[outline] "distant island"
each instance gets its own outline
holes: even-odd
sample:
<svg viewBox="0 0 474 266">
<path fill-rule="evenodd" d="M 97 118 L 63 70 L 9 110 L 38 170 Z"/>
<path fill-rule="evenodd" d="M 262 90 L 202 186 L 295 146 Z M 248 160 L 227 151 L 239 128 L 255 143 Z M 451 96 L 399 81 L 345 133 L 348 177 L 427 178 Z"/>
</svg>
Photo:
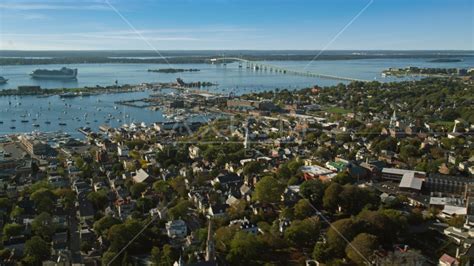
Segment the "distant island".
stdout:
<svg viewBox="0 0 474 266">
<path fill-rule="evenodd" d="M 410 75 L 433 76 L 442 77 L 455 76 L 465 76 L 472 75 L 473 72 L 466 69 L 450 68 L 429 68 L 409 67 L 404 68 L 390 68 L 382 72 L 382 76 L 405 76 Z"/>
<path fill-rule="evenodd" d="M 196 88 L 203 87 L 217 86 L 218 84 L 210 82 L 203 81 L 191 82 L 190 83 L 184 82 L 184 80 L 180 78 L 177 78 L 176 81 L 178 85 L 184 88 L 193 88 L 198 87 Z"/>
<path fill-rule="evenodd" d="M 154 51 L 18 51 L 0 50 L 0 65 L 33 65 L 56 64 L 103 64 L 107 63 L 122 64 L 195 64 L 212 63 L 210 60 L 220 56 L 223 51 L 167 51 L 163 52 L 163 57 L 158 57 Z M 460 51 L 450 54 L 439 51 L 341 51 L 326 51 L 315 59 L 319 51 L 278 50 L 266 51 L 236 50 L 229 50 L 225 52 L 227 58 L 239 58 L 251 61 L 298 61 L 321 60 L 346 60 L 369 59 L 423 59 L 427 60 L 446 59 L 454 59 L 458 60 L 461 57 L 472 57 L 474 54 Z M 227 59 L 226 63 L 236 62 L 233 59 Z"/>
<path fill-rule="evenodd" d="M 197 72 L 201 70 L 197 69 L 182 69 L 168 68 L 164 68 L 162 69 L 148 69 L 148 72 L 166 73 L 173 73 L 190 72 Z"/>
<path fill-rule="evenodd" d="M 436 59 L 430 60 L 427 62 L 436 63 L 450 63 L 461 62 L 464 60 L 459 59 L 443 58 L 439 58 L 441 59 Z"/>
</svg>

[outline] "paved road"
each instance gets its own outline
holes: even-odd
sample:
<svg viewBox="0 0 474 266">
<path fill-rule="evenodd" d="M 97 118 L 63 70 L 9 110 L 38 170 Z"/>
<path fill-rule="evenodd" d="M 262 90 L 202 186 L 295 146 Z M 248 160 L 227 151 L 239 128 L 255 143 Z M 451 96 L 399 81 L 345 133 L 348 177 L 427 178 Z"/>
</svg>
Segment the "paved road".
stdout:
<svg viewBox="0 0 474 266">
<path fill-rule="evenodd" d="M 72 255 L 72 263 L 74 264 L 78 263 L 76 264 L 82 263 L 82 257 L 80 251 L 80 236 L 78 231 L 79 223 L 79 222 L 76 217 L 76 209 L 75 207 L 71 210 L 69 227 L 70 233 L 70 241 L 69 245 Z"/>
</svg>

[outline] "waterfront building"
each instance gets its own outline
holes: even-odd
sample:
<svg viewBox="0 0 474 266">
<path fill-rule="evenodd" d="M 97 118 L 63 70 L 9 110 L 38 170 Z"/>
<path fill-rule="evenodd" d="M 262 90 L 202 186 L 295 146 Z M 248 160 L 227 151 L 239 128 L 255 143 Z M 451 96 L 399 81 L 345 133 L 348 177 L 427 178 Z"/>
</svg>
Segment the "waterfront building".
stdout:
<svg viewBox="0 0 474 266">
<path fill-rule="evenodd" d="M 24 147 L 27 152 L 31 155 L 45 155 L 47 154 L 49 149 L 49 145 L 46 143 L 25 135 L 23 135 L 19 137 L 20 142 Z"/>
</svg>

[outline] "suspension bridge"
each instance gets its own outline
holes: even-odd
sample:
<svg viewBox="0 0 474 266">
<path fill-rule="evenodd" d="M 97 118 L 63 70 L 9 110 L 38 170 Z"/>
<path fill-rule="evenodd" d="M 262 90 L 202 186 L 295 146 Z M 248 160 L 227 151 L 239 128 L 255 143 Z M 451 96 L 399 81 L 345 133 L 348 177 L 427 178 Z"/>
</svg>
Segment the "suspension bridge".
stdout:
<svg viewBox="0 0 474 266">
<path fill-rule="evenodd" d="M 262 63 L 256 61 L 252 61 L 241 58 L 235 57 L 220 57 L 209 59 L 212 64 L 225 64 L 229 63 L 238 62 L 239 64 L 239 68 L 243 68 L 244 63 L 247 69 L 251 69 L 257 71 L 276 73 L 292 75 L 318 78 L 335 80 L 346 81 L 357 81 L 368 82 L 368 80 L 357 79 L 355 78 L 346 77 L 316 73 L 308 71 L 304 71 L 289 69 L 283 67 Z"/>
</svg>

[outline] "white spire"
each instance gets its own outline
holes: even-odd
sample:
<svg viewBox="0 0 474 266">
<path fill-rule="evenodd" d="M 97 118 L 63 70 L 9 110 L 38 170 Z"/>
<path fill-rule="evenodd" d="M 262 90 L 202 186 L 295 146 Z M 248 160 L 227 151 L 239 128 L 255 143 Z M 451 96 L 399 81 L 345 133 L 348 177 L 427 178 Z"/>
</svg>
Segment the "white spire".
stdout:
<svg viewBox="0 0 474 266">
<path fill-rule="evenodd" d="M 391 127 L 395 127 L 396 126 L 397 118 L 396 114 L 396 110 L 394 108 L 394 111 L 392 117 L 391 117 L 389 126 Z"/>
<path fill-rule="evenodd" d="M 245 133 L 244 148 L 247 149 L 248 147 L 248 127 L 245 127 Z"/>
<path fill-rule="evenodd" d="M 459 122 L 458 120 L 455 120 L 454 123 L 453 131 L 451 132 L 455 133 L 456 131 L 456 127 Z"/>
</svg>

